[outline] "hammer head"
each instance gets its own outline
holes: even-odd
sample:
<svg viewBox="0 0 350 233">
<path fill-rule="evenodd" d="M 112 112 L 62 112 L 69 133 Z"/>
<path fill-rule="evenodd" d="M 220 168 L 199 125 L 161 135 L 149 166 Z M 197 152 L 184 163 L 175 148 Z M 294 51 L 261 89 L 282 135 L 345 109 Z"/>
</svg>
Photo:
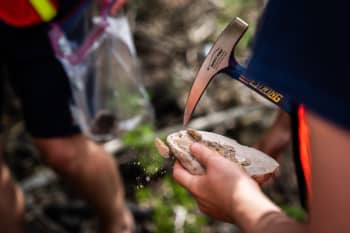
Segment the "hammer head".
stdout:
<svg viewBox="0 0 350 233">
<path fill-rule="evenodd" d="M 185 108 L 183 123 L 185 125 L 187 125 L 196 106 L 211 80 L 219 73 L 230 66 L 234 66 L 238 64 L 234 58 L 234 53 L 236 46 L 241 38 L 248 28 L 248 24 L 239 18 L 237 16 L 225 29 L 221 34 L 209 52 L 201 66 L 192 85 L 190 92 L 188 96 Z"/>
</svg>

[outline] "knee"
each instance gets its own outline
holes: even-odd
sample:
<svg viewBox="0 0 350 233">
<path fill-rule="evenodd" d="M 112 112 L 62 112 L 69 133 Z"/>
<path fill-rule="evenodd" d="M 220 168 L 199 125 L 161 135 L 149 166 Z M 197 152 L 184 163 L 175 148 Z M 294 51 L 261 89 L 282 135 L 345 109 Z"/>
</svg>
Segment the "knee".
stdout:
<svg viewBox="0 0 350 233">
<path fill-rule="evenodd" d="M 48 139 L 34 139 L 34 143 L 38 149 L 44 161 L 51 167 L 56 170 L 66 170 L 72 168 L 76 165 L 78 161 L 83 160 L 84 155 L 88 152 L 87 151 L 88 144 L 85 138 L 78 136 L 73 137 L 58 138 Z"/>
</svg>

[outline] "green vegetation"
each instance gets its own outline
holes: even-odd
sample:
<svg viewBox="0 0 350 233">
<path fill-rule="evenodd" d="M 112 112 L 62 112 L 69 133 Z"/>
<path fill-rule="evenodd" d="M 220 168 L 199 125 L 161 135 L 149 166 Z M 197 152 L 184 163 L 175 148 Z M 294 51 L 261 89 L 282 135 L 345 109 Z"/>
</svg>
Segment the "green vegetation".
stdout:
<svg viewBox="0 0 350 233">
<path fill-rule="evenodd" d="M 247 22 L 249 26 L 247 32 L 245 33 L 237 47 L 236 54 L 237 57 L 240 62 L 245 62 L 241 59 L 246 58 L 253 41 L 256 25 L 257 19 L 259 15 L 261 10 L 257 0 L 224 0 L 224 7 L 217 20 L 218 32 L 221 32 L 228 24 L 233 18 L 238 17 Z"/>
<path fill-rule="evenodd" d="M 136 189 L 136 197 L 140 205 L 151 207 L 154 211 L 152 218 L 154 226 L 154 232 L 159 233 L 170 232 L 174 232 L 175 226 L 176 212 L 182 212 L 185 216 L 183 225 L 181 225 L 186 233 L 198 233 L 203 231 L 201 229 L 207 224 L 207 218 L 199 212 L 196 202 L 188 192 L 179 185 L 175 183 L 170 175 L 167 175 L 157 182 L 151 182 L 149 186 Z M 148 125 L 141 125 L 133 130 L 124 134 L 122 139 L 127 146 L 137 151 L 139 164 L 145 169 L 146 174 L 151 175 L 157 172 L 163 165 L 164 160 L 157 152 L 154 145 L 155 133 L 152 127 Z"/>
<path fill-rule="evenodd" d="M 294 219 L 300 222 L 303 222 L 306 218 L 306 214 L 304 210 L 301 207 L 295 206 L 282 205 L 281 207 L 284 212 L 289 216 Z"/>
<path fill-rule="evenodd" d="M 126 146 L 136 151 L 138 155 L 138 161 L 145 170 L 146 174 L 151 175 L 157 172 L 163 165 L 164 159 L 160 156 L 156 150 L 154 143 L 155 135 L 153 127 L 149 125 L 141 125 L 131 131 L 127 132 L 123 135 L 122 139 Z"/>
<path fill-rule="evenodd" d="M 245 20 L 247 20 L 249 14 L 251 14 L 253 10 L 257 11 L 258 9 L 257 0 L 224 0 L 224 6 L 225 6 L 220 18 L 220 21 L 218 21 L 220 27 L 223 24 L 225 24 L 233 18 L 235 17 L 239 17 Z"/>
<path fill-rule="evenodd" d="M 148 187 L 136 190 L 136 196 L 140 204 L 144 206 L 151 207 L 154 209 L 153 220 L 154 226 L 154 232 L 159 233 L 170 232 L 174 232 L 176 216 L 176 210 L 181 211 L 185 216 L 183 225 L 177 227 L 183 227 L 184 232 L 193 233 L 202 232 L 202 228 L 207 224 L 207 218 L 199 212 L 196 202 L 187 191 L 173 181 L 171 176 L 167 174 L 156 189 L 152 189 Z"/>
</svg>

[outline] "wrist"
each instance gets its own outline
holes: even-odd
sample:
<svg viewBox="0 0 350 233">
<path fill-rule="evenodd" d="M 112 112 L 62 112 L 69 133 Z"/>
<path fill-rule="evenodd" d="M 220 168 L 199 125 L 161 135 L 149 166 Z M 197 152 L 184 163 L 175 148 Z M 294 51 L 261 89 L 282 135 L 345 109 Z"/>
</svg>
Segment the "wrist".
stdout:
<svg viewBox="0 0 350 233">
<path fill-rule="evenodd" d="M 247 182 L 243 182 L 237 188 L 237 192 L 233 192 L 233 205 L 232 210 L 233 222 L 239 226 L 245 232 L 254 232 L 255 228 L 263 217 L 272 213 L 282 213 L 282 211 L 265 196 L 257 184 L 252 180 L 248 180 Z"/>
</svg>

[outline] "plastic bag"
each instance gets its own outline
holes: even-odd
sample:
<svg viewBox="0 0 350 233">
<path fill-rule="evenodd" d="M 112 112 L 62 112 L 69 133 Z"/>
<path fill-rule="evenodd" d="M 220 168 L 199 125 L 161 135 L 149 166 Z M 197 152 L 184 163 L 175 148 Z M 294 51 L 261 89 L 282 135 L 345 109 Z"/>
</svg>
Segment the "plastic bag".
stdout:
<svg viewBox="0 0 350 233">
<path fill-rule="evenodd" d="M 107 141 L 116 137 L 121 133 L 130 130 L 143 123 L 153 124 L 153 110 L 141 79 L 140 67 L 138 66 L 137 56 L 127 18 L 121 13 L 115 17 L 111 17 L 106 14 L 106 6 L 102 11 L 101 16 L 96 16 L 92 18 L 92 22 L 93 28 L 83 40 L 80 38 L 69 38 L 67 33 L 58 25 L 53 25 L 49 34 L 53 48 L 57 57 L 63 65 L 65 70 L 68 75 L 73 96 L 73 100 L 70 106 L 75 121 L 86 135 L 97 141 Z"/>
</svg>

